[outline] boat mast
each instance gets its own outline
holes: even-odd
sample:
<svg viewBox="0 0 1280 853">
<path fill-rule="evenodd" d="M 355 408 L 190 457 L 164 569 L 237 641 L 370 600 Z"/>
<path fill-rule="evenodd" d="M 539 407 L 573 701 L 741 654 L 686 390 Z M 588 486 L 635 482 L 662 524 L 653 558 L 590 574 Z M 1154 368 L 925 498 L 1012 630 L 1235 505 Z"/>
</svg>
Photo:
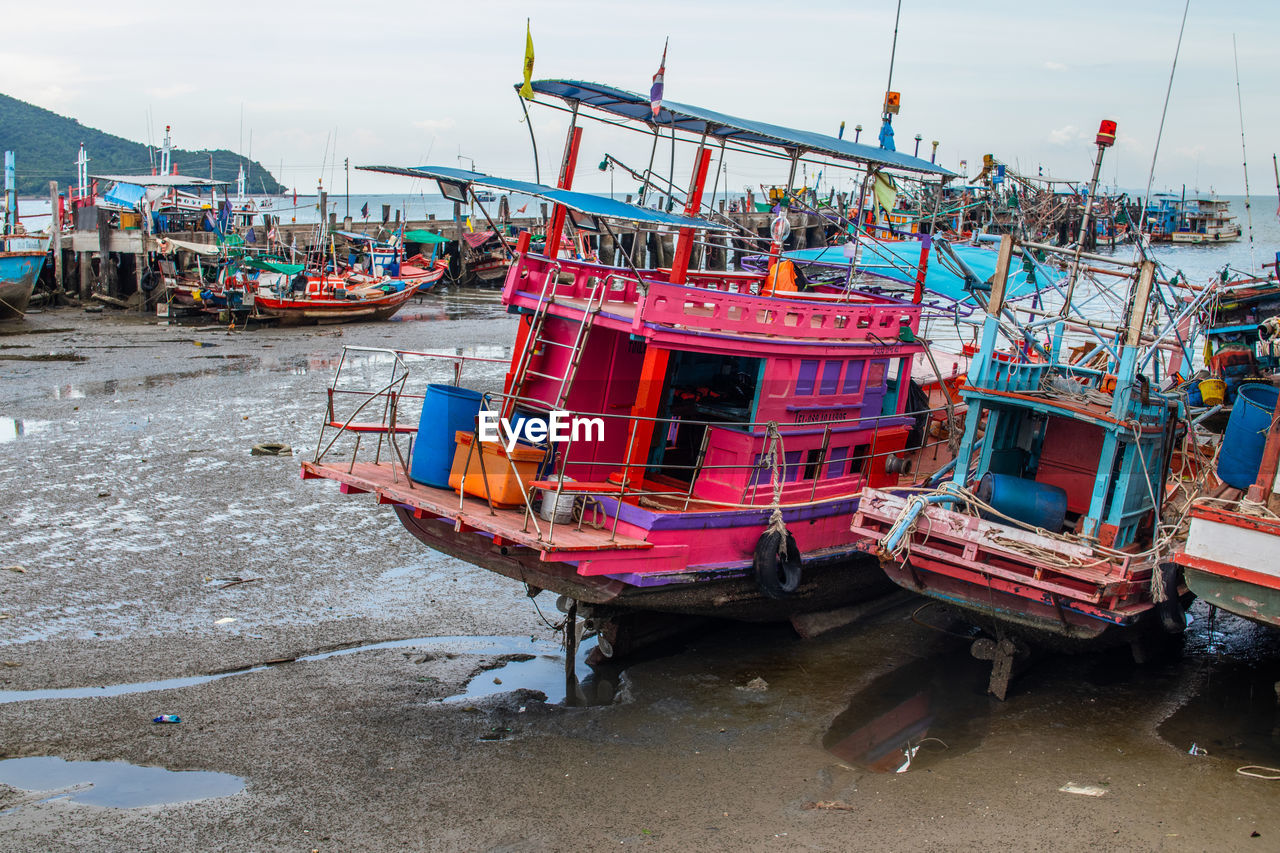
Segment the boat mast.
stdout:
<svg viewBox="0 0 1280 853">
<path fill-rule="evenodd" d="M 891 55 L 885 97 L 882 109 L 882 126 L 879 139 L 880 147 L 890 150 L 895 150 L 891 125 L 892 115 L 889 102 L 892 92 L 892 78 L 896 53 L 896 44 L 898 33 L 901 8 L 901 0 L 898 0 L 891 51 Z"/>
<path fill-rule="evenodd" d="M 1247 157 L 1243 116 L 1242 102 L 1235 34 L 1233 32 L 1233 59 L 1235 70 L 1238 109 L 1241 132 L 1242 158 L 1242 167 L 1244 172 L 1245 204 L 1249 233 L 1248 237 L 1251 261 L 1251 269 L 1256 269 L 1256 260 L 1254 254 L 1254 241 L 1250 194 L 1247 167 Z"/>
<path fill-rule="evenodd" d="M 1109 120 L 1102 120 L 1096 137 L 1097 151 L 1093 171 L 1083 212 L 1077 241 L 1070 265 L 1068 281 L 1052 342 L 1051 357 L 1056 362 L 1059 353 L 1065 329 L 1065 320 L 1071 309 L 1073 291 L 1079 276 L 1081 256 L 1083 252 L 1085 239 L 1090 232 L 1093 212 L 1103 157 L 1105 150 L 1114 144 L 1116 136 L 1116 122 Z"/>
</svg>

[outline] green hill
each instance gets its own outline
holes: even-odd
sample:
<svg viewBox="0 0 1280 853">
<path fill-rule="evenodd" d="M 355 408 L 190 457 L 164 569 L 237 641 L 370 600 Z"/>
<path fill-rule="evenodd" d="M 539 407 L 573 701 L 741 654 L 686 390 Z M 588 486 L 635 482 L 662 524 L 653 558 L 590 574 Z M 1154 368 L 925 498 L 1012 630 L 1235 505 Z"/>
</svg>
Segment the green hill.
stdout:
<svg viewBox="0 0 1280 853">
<path fill-rule="evenodd" d="M 80 142 L 85 144 L 91 174 L 148 174 L 152 163 L 147 146 L 82 125 L 77 121 L 0 93 L 0 151 L 14 151 L 16 155 L 17 190 L 20 195 L 48 196 L 48 182 L 54 179 L 62 190 L 75 183 L 76 162 Z M 228 150 L 175 150 L 171 154 L 173 163 L 181 174 L 205 177 L 209 176 L 209 159 L 212 154 L 214 178 L 234 181 L 243 162 L 248 180 L 246 190 L 256 193 L 280 193 L 285 190 L 263 166 Z"/>
</svg>

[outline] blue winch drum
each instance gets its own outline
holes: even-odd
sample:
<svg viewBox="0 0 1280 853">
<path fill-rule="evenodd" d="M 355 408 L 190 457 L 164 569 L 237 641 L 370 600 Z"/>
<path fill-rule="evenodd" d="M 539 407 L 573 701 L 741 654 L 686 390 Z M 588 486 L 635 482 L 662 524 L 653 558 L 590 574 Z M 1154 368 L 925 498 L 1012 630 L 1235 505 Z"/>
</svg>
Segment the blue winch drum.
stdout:
<svg viewBox="0 0 1280 853">
<path fill-rule="evenodd" d="M 1245 490 L 1257 480 L 1268 432 L 1280 393 L 1280 389 L 1269 385 L 1249 384 L 1239 389 L 1224 433 L 1217 468 L 1217 476 L 1225 483 L 1237 489 Z"/>
<path fill-rule="evenodd" d="M 977 497 L 1001 513 L 1030 525 L 1054 532 L 1060 532 L 1064 526 L 1067 503 L 1067 492 L 1060 487 L 1010 475 L 987 473 L 981 478 L 976 493 Z"/>
<path fill-rule="evenodd" d="M 470 389 L 440 384 L 429 384 L 425 393 L 410 465 L 410 478 L 416 482 L 439 488 L 447 488 L 456 446 L 455 432 L 474 432 L 477 417 L 482 407 L 483 395 Z"/>
</svg>

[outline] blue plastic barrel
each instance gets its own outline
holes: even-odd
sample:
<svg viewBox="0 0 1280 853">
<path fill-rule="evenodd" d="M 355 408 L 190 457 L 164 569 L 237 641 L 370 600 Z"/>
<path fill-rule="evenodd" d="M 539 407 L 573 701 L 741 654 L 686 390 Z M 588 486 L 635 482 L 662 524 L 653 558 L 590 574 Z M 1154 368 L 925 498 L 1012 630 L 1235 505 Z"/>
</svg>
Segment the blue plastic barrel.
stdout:
<svg viewBox="0 0 1280 853">
<path fill-rule="evenodd" d="M 1010 475 L 988 473 L 981 478 L 976 494 L 979 499 L 990 505 L 1000 513 L 1028 524 L 1054 532 L 1059 532 L 1064 524 L 1067 505 L 1067 493 L 1060 487 Z"/>
<path fill-rule="evenodd" d="M 1259 473 L 1266 438 L 1280 393 L 1278 389 L 1269 385 L 1252 384 L 1242 386 L 1236 396 L 1223 438 L 1216 474 L 1226 484 L 1244 490 L 1254 483 Z"/>
<path fill-rule="evenodd" d="M 473 390 L 449 385 L 431 384 L 426 389 L 416 438 L 413 447 L 410 468 L 410 478 L 416 482 L 440 488 L 447 488 L 456 446 L 455 433 L 459 431 L 468 432 L 474 431 L 476 418 L 482 406 L 482 394 Z"/>
</svg>

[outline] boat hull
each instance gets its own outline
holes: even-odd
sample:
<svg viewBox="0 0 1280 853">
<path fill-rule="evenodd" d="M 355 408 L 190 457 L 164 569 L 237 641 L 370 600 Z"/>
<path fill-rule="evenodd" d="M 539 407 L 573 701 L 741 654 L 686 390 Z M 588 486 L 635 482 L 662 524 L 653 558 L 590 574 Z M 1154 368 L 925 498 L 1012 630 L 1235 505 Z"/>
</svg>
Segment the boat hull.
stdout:
<svg viewBox="0 0 1280 853">
<path fill-rule="evenodd" d="M 1196 595 L 1219 608 L 1272 628 L 1280 628 L 1280 570 L 1274 556 L 1280 543 L 1280 523 L 1270 518 L 1246 515 L 1238 512 L 1196 505 L 1192 511 L 1187 543 L 1176 559 L 1183 568 L 1189 586 Z"/>
<path fill-rule="evenodd" d="M 904 559 L 882 553 L 880 564 L 889 578 L 907 590 L 945 602 L 970 614 L 979 623 L 998 623 L 1002 631 L 1023 635 L 1036 643 L 1073 650 L 1133 640 L 1161 626 L 1161 614 L 1146 593 L 1154 565 L 1094 552 L 1091 546 L 1037 534 L 932 505 L 920 513 L 917 531 L 910 534 L 910 550 Z M 908 506 L 905 498 L 873 490 L 866 493 L 852 525 L 870 551 L 876 549 L 884 534 Z"/>
<path fill-rule="evenodd" d="M 805 558 L 801 586 L 784 600 L 763 596 L 749 572 L 711 579 L 691 575 L 688 582 L 649 586 L 635 586 L 607 576 L 582 576 L 575 565 L 565 562 L 540 560 L 536 552 L 495 544 L 492 538 L 473 530 L 458 532 L 454 523 L 442 519 L 417 517 L 411 507 L 397 505 L 394 510 L 405 528 L 427 546 L 536 589 L 547 590 L 582 602 L 630 611 L 657 612 L 691 616 L 707 616 L 755 622 L 782 621 L 801 614 L 829 610 L 871 600 L 891 592 L 894 587 L 882 573 L 874 557 L 852 550 Z"/>
<path fill-rule="evenodd" d="M 345 300 L 322 297 L 307 299 L 280 299 L 259 294 L 255 301 L 258 313 L 278 318 L 281 326 L 295 326 L 384 320 L 394 315 L 419 289 L 416 284 L 409 284 L 403 291 L 372 299 Z"/>
<path fill-rule="evenodd" d="M 1194 244 L 1226 242 L 1235 242 L 1241 237 L 1241 230 L 1237 228 L 1231 230 L 1214 233 L 1184 232 L 1173 232 L 1170 238 L 1173 243 Z"/>
<path fill-rule="evenodd" d="M 0 320 L 17 319 L 24 316 L 35 285 L 44 263 L 45 255 L 44 251 L 15 251 L 13 252 L 0 252 Z"/>
</svg>

